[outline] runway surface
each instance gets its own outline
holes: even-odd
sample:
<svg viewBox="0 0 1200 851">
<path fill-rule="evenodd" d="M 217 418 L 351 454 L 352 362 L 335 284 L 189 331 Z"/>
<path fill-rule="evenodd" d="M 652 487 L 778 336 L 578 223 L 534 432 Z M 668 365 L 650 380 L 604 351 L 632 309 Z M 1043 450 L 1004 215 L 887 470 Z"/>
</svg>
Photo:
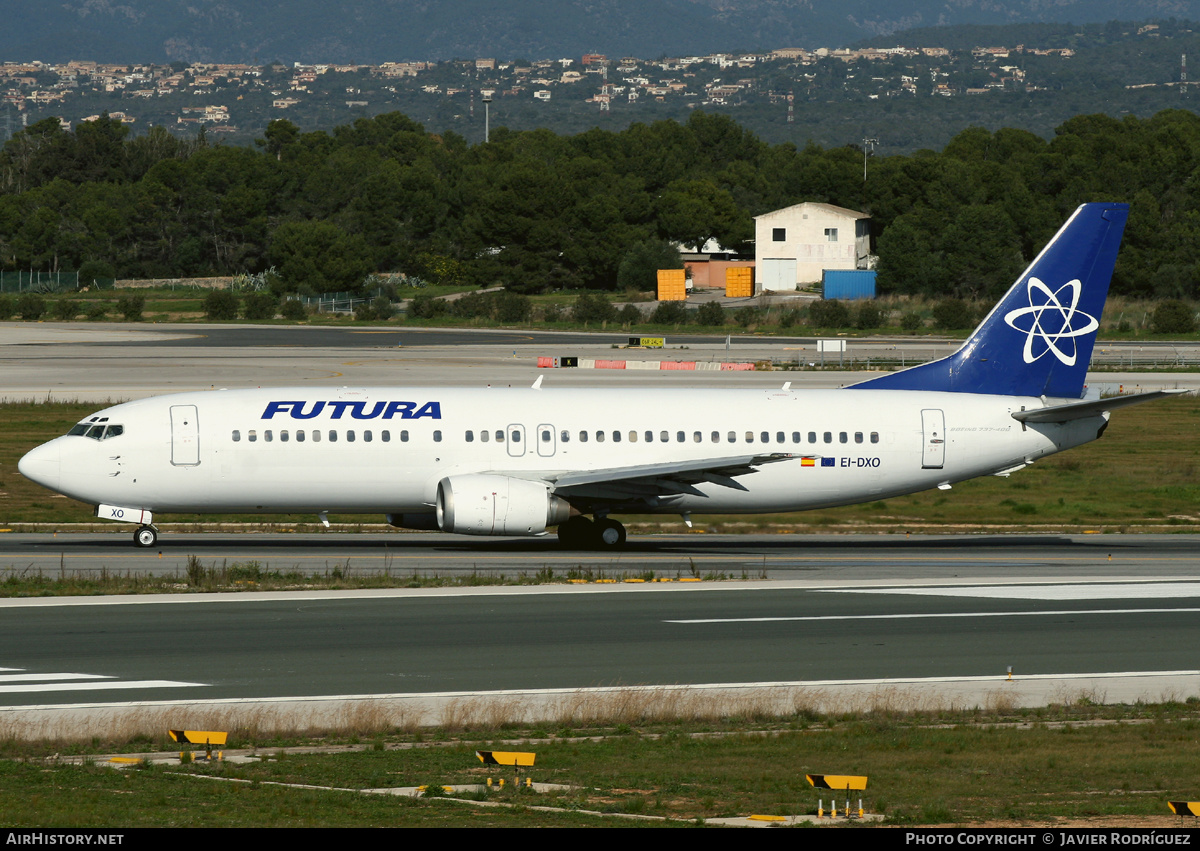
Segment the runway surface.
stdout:
<svg viewBox="0 0 1200 851">
<path fill-rule="evenodd" d="M 175 699 L 269 698 L 279 696 L 446 692 L 853 679 L 987 677 L 1000 684 L 1011 664 L 1019 675 L 1081 674 L 1198 668 L 1194 623 L 1200 608 L 1200 582 L 1170 584 L 1030 587 L 944 587 L 915 593 L 910 589 L 747 587 L 620 591 L 567 587 L 411 594 L 384 599 L 373 593 L 349 599 L 314 593 L 229 601 L 114 601 L 66 608 L 45 605 L 5 608 L 0 693 L 9 705 L 79 700 L 82 693 L 138 699 L 168 695 Z"/>
<path fill-rule="evenodd" d="M 1005 690 L 1019 702 L 1050 702 L 1080 690 L 1107 700 L 1182 698 L 1200 690 L 1200 542 L 1189 536 L 1050 536 L 779 540 L 766 536 L 672 537 L 643 540 L 608 568 L 631 572 L 687 559 L 732 568 L 739 578 L 718 582 L 430 589 L 0 600 L 0 713 L 86 708 L 302 705 L 309 711 L 363 701 L 420 704 L 431 717 L 465 695 L 515 698 L 527 703 L 589 690 L 682 686 L 727 695 L 762 688 L 868 695 L 884 687 L 980 704 Z M 468 547 L 426 538 L 400 547 L 393 571 L 513 570 L 587 562 L 587 556 L 490 541 Z M 206 560 L 253 555 L 290 560 L 309 549 L 330 562 L 376 558 L 386 536 L 330 536 L 288 543 L 279 536 L 181 536 L 182 549 Z M 43 545 L 27 536 L 3 535 L 3 563 L 36 562 L 58 549 L 64 559 L 102 558 L 113 571 L 146 558 L 103 536 L 60 536 Z"/>
</svg>

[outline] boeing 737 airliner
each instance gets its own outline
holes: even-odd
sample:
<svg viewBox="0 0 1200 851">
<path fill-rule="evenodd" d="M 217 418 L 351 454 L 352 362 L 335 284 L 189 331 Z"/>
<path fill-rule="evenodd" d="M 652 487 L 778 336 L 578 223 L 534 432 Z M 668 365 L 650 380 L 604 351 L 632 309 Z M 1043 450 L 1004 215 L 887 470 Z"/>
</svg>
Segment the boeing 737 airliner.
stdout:
<svg viewBox="0 0 1200 851">
<path fill-rule="evenodd" d="M 539 536 L 554 526 L 564 546 L 621 547 L 625 528 L 611 516 L 622 512 L 690 514 L 794 511 L 885 499 L 985 475 L 1009 475 L 1039 458 L 1101 437 L 1112 409 L 1164 396 L 1166 391 L 1100 400 L 1084 397 L 1084 381 L 1128 211 L 1127 204 L 1081 205 L 955 355 L 838 390 L 610 389 L 542 389 L 540 379 L 527 389 L 291 388 L 196 392 L 135 401 L 104 409 L 21 458 L 20 473 L 50 489 L 95 506 L 98 517 L 137 524 L 134 543 L 145 548 L 157 542 L 156 512 L 200 512 L 381 513 L 395 526 L 479 535 Z"/>
</svg>

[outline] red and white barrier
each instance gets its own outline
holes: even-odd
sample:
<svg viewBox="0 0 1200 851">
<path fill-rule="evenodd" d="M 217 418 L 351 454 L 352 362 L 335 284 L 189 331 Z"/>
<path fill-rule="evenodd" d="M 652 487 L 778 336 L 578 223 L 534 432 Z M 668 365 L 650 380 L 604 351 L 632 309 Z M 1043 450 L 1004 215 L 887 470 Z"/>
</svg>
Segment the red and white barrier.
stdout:
<svg viewBox="0 0 1200 851">
<path fill-rule="evenodd" d="M 754 362 L 721 362 L 618 360 L 578 358 L 577 368 L 586 369 L 653 370 L 672 371 L 755 371 Z M 553 368 L 561 368 L 561 358 L 538 356 L 537 365 L 538 369 Z"/>
</svg>

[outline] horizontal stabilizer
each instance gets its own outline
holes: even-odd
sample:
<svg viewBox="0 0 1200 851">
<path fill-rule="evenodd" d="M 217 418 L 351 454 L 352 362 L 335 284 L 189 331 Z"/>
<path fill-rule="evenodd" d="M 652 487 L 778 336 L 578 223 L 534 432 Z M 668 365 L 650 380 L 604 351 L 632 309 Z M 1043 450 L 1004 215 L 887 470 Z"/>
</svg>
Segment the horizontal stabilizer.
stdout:
<svg viewBox="0 0 1200 851">
<path fill-rule="evenodd" d="M 1190 391 L 1181 390 L 1163 390 L 1046 407 L 1037 409 L 1017 411 L 1012 413 L 1013 418 L 1024 423 L 1059 423 L 1099 415 L 1105 412 L 1128 406 L 1139 404 L 1161 398 L 1185 393 Z"/>
</svg>

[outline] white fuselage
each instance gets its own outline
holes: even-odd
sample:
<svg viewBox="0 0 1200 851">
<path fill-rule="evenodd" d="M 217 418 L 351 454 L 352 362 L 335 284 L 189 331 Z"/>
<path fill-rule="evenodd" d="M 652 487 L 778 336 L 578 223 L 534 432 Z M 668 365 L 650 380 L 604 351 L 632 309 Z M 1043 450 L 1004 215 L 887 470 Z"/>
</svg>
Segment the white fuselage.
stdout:
<svg viewBox="0 0 1200 851">
<path fill-rule="evenodd" d="M 875 500 L 1016 468 L 1037 458 L 1096 438 L 1107 414 L 1059 423 L 1021 425 L 1011 413 L 1045 406 L 1043 399 L 944 392 L 827 390 L 723 390 L 370 388 L 333 390 L 284 388 L 189 393 L 130 402 L 101 411 L 92 419 L 121 426 L 120 433 L 100 440 L 80 435 L 58 437 L 22 459 L 22 473 L 77 500 L 167 512 L 257 512 L 429 513 L 435 503 L 439 482 L 449 476 L 484 473 L 551 482 L 567 472 L 618 470 L 736 456 L 789 454 L 796 457 L 762 465 L 735 480 L 738 486 L 707 480 L 688 492 L 628 501 L 628 510 L 684 513 L 789 511 Z"/>
</svg>

